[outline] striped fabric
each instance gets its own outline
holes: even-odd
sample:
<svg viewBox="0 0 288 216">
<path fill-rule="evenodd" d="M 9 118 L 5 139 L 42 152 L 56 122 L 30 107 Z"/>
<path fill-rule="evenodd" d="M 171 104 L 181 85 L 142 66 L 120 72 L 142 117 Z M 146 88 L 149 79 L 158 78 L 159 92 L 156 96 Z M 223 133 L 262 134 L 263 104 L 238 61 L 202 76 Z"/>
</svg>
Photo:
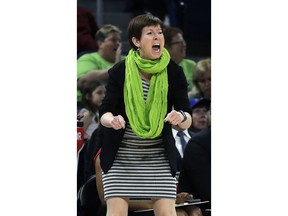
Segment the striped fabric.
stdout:
<svg viewBox="0 0 288 216">
<path fill-rule="evenodd" d="M 102 173 L 104 190 L 104 198 L 107 199 L 113 197 L 123 197 L 133 199 L 169 198 L 176 199 L 176 179 L 171 175 L 169 163 L 166 155 L 162 138 L 160 137 L 153 139 L 144 139 L 136 136 L 133 132 L 129 124 L 127 122 L 125 133 L 114 161 L 113 165 L 107 174 Z M 149 83 L 142 80 L 145 101 L 146 99 L 149 87 Z"/>
</svg>

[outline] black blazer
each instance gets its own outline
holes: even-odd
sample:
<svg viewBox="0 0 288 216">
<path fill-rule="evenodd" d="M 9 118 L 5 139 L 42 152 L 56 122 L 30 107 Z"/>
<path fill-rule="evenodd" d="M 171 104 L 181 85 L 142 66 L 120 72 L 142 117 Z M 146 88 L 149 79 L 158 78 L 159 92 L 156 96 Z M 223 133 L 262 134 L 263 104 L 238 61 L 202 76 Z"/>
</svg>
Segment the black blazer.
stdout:
<svg viewBox="0 0 288 216">
<path fill-rule="evenodd" d="M 190 139 L 185 149 L 182 165 L 182 170 L 180 174 L 178 188 L 178 192 L 187 192 L 192 194 L 195 199 L 199 198 L 203 201 L 209 200 L 210 202 L 204 206 L 207 208 L 211 208 L 211 126 L 205 129 L 199 132 Z"/>
<path fill-rule="evenodd" d="M 100 118 L 104 113 L 109 112 L 113 113 L 113 115 L 121 115 L 128 123 L 128 119 L 125 110 L 123 90 L 124 89 L 125 73 L 125 60 L 122 60 L 111 68 L 108 72 L 109 76 L 109 79 L 106 86 L 106 92 L 105 97 L 99 111 Z M 168 99 L 167 115 L 172 109 L 173 106 L 175 110 L 182 110 L 185 112 L 191 113 L 187 91 L 187 80 L 181 67 L 171 60 L 170 61 L 167 67 L 168 77 Z M 103 136 L 101 137 L 102 147 L 100 157 L 102 169 L 106 174 L 112 165 L 122 139 L 124 134 L 124 129 L 116 130 L 109 128 L 103 127 Z M 162 132 L 165 149 L 170 163 L 171 173 L 175 177 L 176 169 L 176 155 L 177 151 L 170 124 L 165 122 Z"/>
</svg>

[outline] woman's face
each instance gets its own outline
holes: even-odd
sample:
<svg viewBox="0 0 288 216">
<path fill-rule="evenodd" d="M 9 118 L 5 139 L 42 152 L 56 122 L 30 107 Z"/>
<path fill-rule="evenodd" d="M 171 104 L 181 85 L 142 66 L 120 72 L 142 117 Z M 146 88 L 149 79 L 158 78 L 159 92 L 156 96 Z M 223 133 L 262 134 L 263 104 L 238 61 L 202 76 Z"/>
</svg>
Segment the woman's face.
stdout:
<svg viewBox="0 0 288 216">
<path fill-rule="evenodd" d="M 207 111 L 206 107 L 197 107 L 192 110 L 192 116 L 193 122 L 192 120 L 193 128 L 194 128 L 198 130 L 203 130 L 201 129 L 207 128 L 208 124 L 208 118 Z"/>
<path fill-rule="evenodd" d="M 206 74 L 199 80 L 198 81 L 198 85 L 205 98 L 211 98 L 211 75 L 212 74 L 208 73 Z"/>
<path fill-rule="evenodd" d="M 120 33 L 116 32 L 112 32 L 107 35 L 107 37 L 98 45 L 99 47 L 99 51 L 101 48 L 101 52 L 103 53 L 105 59 L 110 62 L 115 62 L 116 54 L 116 52 L 118 48 L 121 44 L 121 37 Z"/>
<path fill-rule="evenodd" d="M 160 25 L 155 25 L 157 26 L 148 26 L 143 28 L 142 30 L 141 39 L 139 40 L 134 37 L 132 39 L 133 43 L 139 48 L 139 54 L 142 58 L 147 59 L 152 59 L 152 60 L 160 58 L 162 54 L 165 42 L 163 33 Z"/>
</svg>

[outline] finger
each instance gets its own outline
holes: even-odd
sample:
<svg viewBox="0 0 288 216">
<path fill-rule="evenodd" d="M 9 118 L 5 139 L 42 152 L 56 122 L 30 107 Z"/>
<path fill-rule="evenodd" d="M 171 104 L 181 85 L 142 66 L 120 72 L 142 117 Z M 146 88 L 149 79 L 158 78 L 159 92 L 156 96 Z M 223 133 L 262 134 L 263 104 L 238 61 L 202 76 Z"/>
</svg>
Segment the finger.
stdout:
<svg viewBox="0 0 288 216">
<path fill-rule="evenodd" d="M 125 129 L 125 121 L 121 121 L 120 124 L 121 128 Z"/>
<path fill-rule="evenodd" d="M 169 112 L 164 120 L 164 122 L 170 122 L 170 120 L 171 116 L 170 118 L 171 114 Z"/>
<path fill-rule="evenodd" d="M 118 117 L 118 121 L 121 128 L 125 129 L 125 125 L 126 123 L 124 119 L 121 115 L 116 116 Z"/>
</svg>

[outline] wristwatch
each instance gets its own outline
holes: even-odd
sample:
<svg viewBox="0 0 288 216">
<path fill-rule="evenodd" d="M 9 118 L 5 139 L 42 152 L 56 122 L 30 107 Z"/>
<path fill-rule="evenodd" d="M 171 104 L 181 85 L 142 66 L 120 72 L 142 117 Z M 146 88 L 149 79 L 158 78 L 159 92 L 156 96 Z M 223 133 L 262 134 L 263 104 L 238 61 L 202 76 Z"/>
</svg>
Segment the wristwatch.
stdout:
<svg viewBox="0 0 288 216">
<path fill-rule="evenodd" d="M 183 116 L 184 118 L 181 123 L 185 122 L 187 120 L 187 116 L 186 116 L 185 112 L 181 111 L 183 110 L 178 110 L 178 112 L 180 112 Z"/>
</svg>

